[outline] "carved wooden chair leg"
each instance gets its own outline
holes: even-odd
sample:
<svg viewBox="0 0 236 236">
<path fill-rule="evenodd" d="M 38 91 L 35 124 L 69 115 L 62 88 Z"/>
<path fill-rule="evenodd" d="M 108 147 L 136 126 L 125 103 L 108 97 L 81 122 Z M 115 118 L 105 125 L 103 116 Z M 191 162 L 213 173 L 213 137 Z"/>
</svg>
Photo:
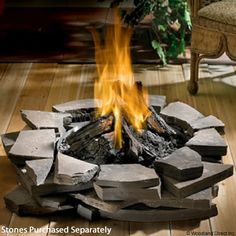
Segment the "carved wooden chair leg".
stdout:
<svg viewBox="0 0 236 236">
<path fill-rule="evenodd" d="M 193 95 L 197 94 L 198 90 L 198 79 L 199 63 L 199 54 L 192 52 L 191 55 L 191 69 L 190 80 L 188 84 L 188 90 L 191 95 Z"/>
</svg>

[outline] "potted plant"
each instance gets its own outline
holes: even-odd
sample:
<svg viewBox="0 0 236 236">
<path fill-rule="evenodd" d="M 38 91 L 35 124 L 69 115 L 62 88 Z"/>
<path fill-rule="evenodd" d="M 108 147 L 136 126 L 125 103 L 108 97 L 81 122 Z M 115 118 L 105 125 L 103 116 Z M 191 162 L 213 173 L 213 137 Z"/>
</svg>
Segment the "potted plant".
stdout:
<svg viewBox="0 0 236 236">
<path fill-rule="evenodd" d="M 168 62 L 169 59 L 177 58 L 181 53 L 185 53 L 186 45 L 190 40 L 190 35 L 191 23 L 189 10 L 187 0 L 133 0 L 134 9 L 130 10 L 121 10 L 122 17 L 125 23 L 133 27 L 141 22 L 146 16 L 150 16 L 151 20 L 151 27 L 152 31 L 151 36 L 151 44 L 153 48 L 156 52 L 164 65 Z M 111 7 L 118 6 L 123 0 L 113 0 L 111 3 Z"/>
</svg>

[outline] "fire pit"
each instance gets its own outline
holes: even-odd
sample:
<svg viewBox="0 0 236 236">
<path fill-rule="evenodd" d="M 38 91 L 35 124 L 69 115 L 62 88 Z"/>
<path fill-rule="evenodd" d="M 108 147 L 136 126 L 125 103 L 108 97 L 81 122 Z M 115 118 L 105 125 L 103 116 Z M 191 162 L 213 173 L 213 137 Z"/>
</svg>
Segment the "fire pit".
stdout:
<svg viewBox="0 0 236 236">
<path fill-rule="evenodd" d="M 21 112 L 22 118 L 31 129 L 2 135 L 3 144 L 10 160 L 16 169 L 19 185 L 10 193 L 5 196 L 6 207 L 19 215 L 39 215 L 62 211 L 75 210 L 82 216 L 90 220 L 101 217 L 123 220 L 146 222 L 194 219 L 203 219 L 217 215 L 217 207 L 212 203 L 212 199 L 217 196 L 218 188 L 215 184 L 233 174 L 233 166 L 221 164 L 220 157 L 226 154 L 227 146 L 221 136 L 224 130 L 224 124 L 214 116 L 205 117 L 193 108 L 181 102 L 175 102 L 166 106 L 164 96 L 149 95 L 149 103 L 153 114 L 153 118 L 166 133 L 160 133 L 149 124 L 145 132 L 136 133 L 127 123 L 122 127 L 123 141 L 122 148 L 116 149 L 113 142 L 114 124 L 113 118 L 107 117 L 97 119 L 95 115 L 96 102 L 91 99 L 74 101 L 54 106 L 52 112 L 25 110 Z"/>
<path fill-rule="evenodd" d="M 174 102 L 167 105 L 165 96 L 149 95 L 141 83 L 134 80 L 130 58 L 129 45 L 131 33 L 130 29 L 123 29 L 116 16 L 116 25 L 108 29 L 104 45 L 100 44 L 98 33 L 93 31 L 96 50 L 96 57 L 98 78 L 95 82 L 95 99 L 79 100 L 53 106 L 53 112 L 25 110 L 21 112 L 22 118 L 31 129 L 2 135 L 3 144 L 10 160 L 16 169 L 19 185 L 10 193 L 5 196 L 6 207 L 19 215 L 36 215 L 47 214 L 62 211 L 76 210 L 78 214 L 90 220 L 101 217 L 114 219 L 145 222 L 196 219 L 204 219 L 217 215 L 216 205 L 212 203 L 212 199 L 217 196 L 218 188 L 216 184 L 233 174 L 233 166 L 221 164 L 221 157 L 227 153 L 227 146 L 221 135 L 224 131 L 224 125 L 220 120 L 213 116 L 206 117 L 195 109 L 181 102 Z"/>
</svg>

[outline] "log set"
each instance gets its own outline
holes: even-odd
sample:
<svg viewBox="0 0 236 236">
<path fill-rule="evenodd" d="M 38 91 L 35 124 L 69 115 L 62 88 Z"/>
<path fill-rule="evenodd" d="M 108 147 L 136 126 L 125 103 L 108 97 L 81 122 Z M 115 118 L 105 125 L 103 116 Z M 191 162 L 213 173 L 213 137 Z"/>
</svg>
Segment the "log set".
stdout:
<svg viewBox="0 0 236 236">
<path fill-rule="evenodd" d="M 146 128 L 138 132 L 129 124 L 127 119 L 124 116 L 122 122 L 123 145 L 122 149 L 116 150 L 113 142 L 114 138 L 114 125 L 115 119 L 112 114 L 106 117 L 102 117 L 94 121 L 92 121 L 81 128 L 75 127 L 67 133 L 61 139 L 58 146 L 59 152 L 61 152 L 74 157 L 97 164 L 103 164 L 107 162 L 126 163 L 140 163 L 147 166 L 152 167 L 155 159 L 159 158 L 163 158 L 185 144 L 186 140 L 184 135 L 180 130 L 177 131 L 167 124 L 163 118 L 158 114 L 152 106 L 150 106 L 151 115 L 147 119 L 146 124 Z M 68 119 L 64 119 L 65 125 L 68 125 Z M 66 111 L 68 112 L 75 113 L 75 111 Z M 80 119 L 81 123 L 84 119 Z M 101 157 L 101 150 L 103 150 Z M 86 111 L 85 114 L 89 114 Z"/>
<path fill-rule="evenodd" d="M 76 127 L 69 131 L 70 132 L 64 136 L 60 142 L 59 149 L 60 152 L 88 161 L 85 156 L 88 155 L 90 156 L 95 154 L 94 161 L 95 163 L 99 164 L 96 160 L 96 155 L 100 155 L 100 152 L 94 152 L 94 150 L 101 149 L 105 149 L 113 158 L 117 158 L 122 162 L 140 162 L 149 166 L 151 166 L 153 162 L 156 158 L 162 158 L 169 154 L 182 145 L 181 138 L 177 139 L 177 133 L 169 126 L 166 123 L 159 115 L 152 113 L 147 122 L 148 123 L 147 130 L 142 130 L 141 132 L 137 132 L 129 125 L 125 119 L 123 119 L 122 126 L 122 131 L 124 139 L 122 150 L 116 150 L 113 143 L 114 133 L 114 117 L 111 115 L 107 117 L 103 117 L 86 125 L 80 129 Z M 95 146 L 103 146 L 97 148 Z M 89 149 L 91 145 L 93 149 Z M 104 158 L 107 159 L 107 158 L 104 154 Z M 89 155 L 89 151 L 91 151 L 91 154 Z M 123 159 L 121 160 L 122 155 Z"/>
<path fill-rule="evenodd" d="M 218 188 L 217 183 L 233 175 L 233 166 L 222 164 L 220 157 L 227 153 L 227 146 L 220 134 L 224 133 L 224 124 L 214 116 L 205 116 L 186 104 L 179 102 L 175 102 L 166 106 L 165 96 L 149 95 L 149 102 L 151 114 L 147 119 L 145 129 L 138 132 L 130 125 L 127 119 L 123 116 L 122 125 L 123 146 L 120 150 L 116 150 L 113 143 L 114 135 L 114 116 L 111 114 L 105 117 L 96 118 L 96 109 L 100 103 L 92 99 L 73 101 L 53 106 L 54 112 L 46 112 L 25 110 L 21 111 L 22 118 L 31 129 L 2 135 L 2 140 L 6 153 L 16 169 L 18 184 L 14 190 L 6 195 L 4 199 L 7 208 L 19 215 L 41 215 L 69 211 L 73 211 L 86 219 L 93 220 L 101 217 L 122 220 L 145 222 L 152 222 L 177 220 L 204 219 L 217 215 L 217 206 L 211 202 L 218 194 Z M 142 86 L 138 83 L 138 88 L 142 90 Z"/>
</svg>

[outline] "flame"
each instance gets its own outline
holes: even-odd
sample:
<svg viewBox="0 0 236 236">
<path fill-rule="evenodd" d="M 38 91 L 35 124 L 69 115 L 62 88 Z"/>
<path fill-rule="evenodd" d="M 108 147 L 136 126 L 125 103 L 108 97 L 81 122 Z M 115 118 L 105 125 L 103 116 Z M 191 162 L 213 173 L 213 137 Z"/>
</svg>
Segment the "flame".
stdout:
<svg viewBox="0 0 236 236">
<path fill-rule="evenodd" d="M 116 148 L 119 149 L 122 147 L 122 116 L 138 131 L 143 128 L 146 120 L 150 114 L 147 103 L 148 99 L 148 95 L 145 89 L 139 89 L 135 82 L 133 74 L 130 53 L 130 42 L 132 34 L 132 30 L 129 28 L 122 28 L 121 21 L 117 11 L 115 13 L 115 24 L 107 28 L 103 45 L 101 44 L 99 35 L 97 31 L 92 31 L 92 33 L 95 45 L 95 55 L 98 75 L 98 79 L 95 83 L 94 94 L 95 98 L 101 100 L 102 104 L 98 111 L 99 116 L 105 116 L 113 113 L 115 118 L 114 137 L 114 143 Z"/>
</svg>

